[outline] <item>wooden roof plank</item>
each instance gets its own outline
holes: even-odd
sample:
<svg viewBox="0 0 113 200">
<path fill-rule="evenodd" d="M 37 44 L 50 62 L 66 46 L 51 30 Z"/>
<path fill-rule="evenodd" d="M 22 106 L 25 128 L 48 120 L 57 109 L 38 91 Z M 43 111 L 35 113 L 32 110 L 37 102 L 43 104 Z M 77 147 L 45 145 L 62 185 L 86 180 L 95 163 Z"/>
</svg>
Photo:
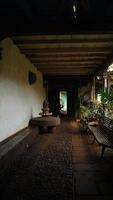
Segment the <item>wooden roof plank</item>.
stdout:
<svg viewBox="0 0 113 200">
<path fill-rule="evenodd" d="M 86 42 L 72 43 L 62 43 L 64 42 L 58 43 L 59 42 L 55 43 L 50 43 L 52 44 L 48 43 L 36 44 L 37 43 L 33 44 L 32 43 L 30 44 L 18 44 L 17 46 L 21 49 L 47 49 L 56 48 L 60 49 L 69 48 L 92 48 L 90 47 L 96 48 L 97 46 L 97 48 L 101 47 L 99 48 L 109 47 L 113 48 L 113 41 L 109 42 L 93 42 L 95 43 L 90 42 Z"/>
<path fill-rule="evenodd" d="M 106 50 L 104 47 L 104 49 L 99 51 L 98 49 L 95 53 L 95 51 L 83 51 L 82 48 L 80 52 L 78 48 L 78 53 L 77 51 L 73 51 L 73 53 L 70 48 L 70 51 L 58 51 L 54 52 L 56 51 L 52 52 L 52 51 L 47 52 L 43 51 L 39 52 L 38 50 L 38 52 L 35 50 L 29 50 L 31 49 L 27 50 L 21 50 L 21 52 L 26 54 L 26 56 L 32 56 L 37 57 L 35 56 L 43 57 L 47 57 L 45 56 L 49 57 L 66 56 L 66 57 L 69 56 L 91 56 L 89 57 L 94 56 L 105 56 L 110 54 L 111 53 L 113 52 L 110 50 Z"/>
<path fill-rule="evenodd" d="M 70 64 L 76 65 L 78 65 L 81 64 L 79 65 L 84 64 L 82 65 L 93 64 L 98 65 L 103 63 L 103 61 L 53 61 L 55 62 L 47 61 L 44 62 L 43 60 L 42 62 L 40 61 L 41 62 L 33 61 L 31 60 L 32 63 L 35 63 L 41 65 L 39 64 L 44 65 L 49 65 L 47 64 L 52 65 L 56 65 L 56 64 L 61 66 L 62 65 L 72 65 Z"/>
<path fill-rule="evenodd" d="M 113 46 L 109 47 L 97 47 L 92 46 L 88 47 L 73 47 L 57 48 L 41 48 L 43 49 L 36 47 L 38 48 L 20 48 L 21 52 L 25 53 L 26 54 L 30 53 L 28 52 L 33 53 L 47 53 L 45 54 L 50 53 L 70 53 L 68 52 L 73 53 L 80 53 L 80 52 L 84 53 L 88 52 L 88 53 L 90 52 L 95 53 L 100 52 L 98 53 L 103 53 L 107 52 L 112 53 L 113 49 Z"/>
<path fill-rule="evenodd" d="M 65 39 L 63 40 L 78 39 L 85 39 L 83 40 L 90 39 L 113 39 L 113 32 L 109 33 L 95 33 L 87 34 L 89 33 L 82 34 L 78 33 L 80 34 L 73 34 L 63 35 L 65 34 L 61 35 L 30 35 L 26 36 L 28 35 L 24 36 L 14 36 L 11 38 L 15 41 L 20 41 L 25 40 L 23 41 L 29 40 L 27 41 L 32 40 L 32 41 L 36 40 L 40 40 L 38 41 L 43 40 L 61 40 Z"/>
<path fill-rule="evenodd" d="M 63 65 L 64 64 L 60 65 L 57 64 L 53 65 L 47 65 L 49 64 L 45 65 L 39 64 L 41 65 L 37 64 L 33 64 L 37 67 L 39 68 L 50 69 L 48 68 L 56 69 L 54 68 L 63 69 L 69 69 L 67 68 L 71 69 L 69 68 L 78 69 L 85 68 L 83 69 L 90 68 L 95 68 L 95 70 L 98 66 L 99 65 L 91 64 L 92 65 L 88 64 L 87 65 L 81 64 L 76 65 L 72 64 L 69 64 L 65 65 L 67 64 Z"/>
<path fill-rule="evenodd" d="M 104 60 L 108 57 L 106 56 L 61 56 L 51 57 L 52 56 L 47 57 L 49 56 L 41 57 L 37 55 L 38 56 L 31 56 L 33 55 L 27 57 L 33 61 L 38 61 L 36 62 L 40 61 L 38 62 L 43 61 L 52 61 L 50 62 L 55 61 L 87 61 L 92 60 L 94 61 L 97 60 L 95 61 L 100 60 Z"/>
</svg>

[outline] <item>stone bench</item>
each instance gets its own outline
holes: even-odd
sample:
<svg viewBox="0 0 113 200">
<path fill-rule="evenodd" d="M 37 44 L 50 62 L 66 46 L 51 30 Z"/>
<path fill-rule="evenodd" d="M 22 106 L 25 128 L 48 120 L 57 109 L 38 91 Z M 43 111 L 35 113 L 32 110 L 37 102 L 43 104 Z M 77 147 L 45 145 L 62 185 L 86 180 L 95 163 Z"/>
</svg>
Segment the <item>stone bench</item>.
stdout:
<svg viewBox="0 0 113 200">
<path fill-rule="evenodd" d="M 48 132 L 52 132 L 52 133 L 56 131 L 56 126 L 60 125 L 60 118 L 59 117 L 47 116 L 45 117 L 37 117 L 32 119 L 31 121 L 31 125 L 35 125 L 39 127 L 39 131 L 42 132 L 44 132 L 46 130 Z"/>
</svg>

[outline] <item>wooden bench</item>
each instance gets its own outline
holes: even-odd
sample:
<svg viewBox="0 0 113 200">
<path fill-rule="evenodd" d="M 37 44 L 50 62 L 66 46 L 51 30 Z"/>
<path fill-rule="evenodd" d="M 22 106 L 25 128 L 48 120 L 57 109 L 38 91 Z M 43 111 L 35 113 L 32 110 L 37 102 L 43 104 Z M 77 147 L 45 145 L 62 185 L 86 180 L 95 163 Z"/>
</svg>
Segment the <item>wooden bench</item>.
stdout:
<svg viewBox="0 0 113 200">
<path fill-rule="evenodd" d="M 92 125 L 94 126 L 88 124 L 89 131 L 90 130 L 93 134 L 94 138 L 94 142 L 96 140 L 98 144 L 102 146 L 102 149 L 100 159 L 102 159 L 105 151 L 106 146 L 108 148 L 113 148 L 113 120 L 106 117 L 104 117 L 104 118 L 100 124 L 96 126 Z"/>
</svg>

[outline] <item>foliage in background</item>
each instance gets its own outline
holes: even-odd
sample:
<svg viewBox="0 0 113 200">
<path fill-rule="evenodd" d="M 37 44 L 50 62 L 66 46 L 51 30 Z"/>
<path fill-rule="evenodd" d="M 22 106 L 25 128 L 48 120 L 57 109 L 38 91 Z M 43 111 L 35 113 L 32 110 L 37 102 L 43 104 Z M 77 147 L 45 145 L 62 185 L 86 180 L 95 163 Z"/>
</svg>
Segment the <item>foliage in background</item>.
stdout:
<svg viewBox="0 0 113 200">
<path fill-rule="evenodd" d="M 101 97 L 101 102 L 105 104 L 109 104 L 113 105 L 113 90 L 112 89 L 108 90 L 107 88 L 105 89 L 101 89 L 99 93 Z"/>
<path fill-rule="evenodd" d="M 84 105 L 82 104 L 80 107 L 81 118 L 84 119 L 88 120 L 87 121 L 91 118 L 95 117 L 94 107 L 92 105 L 88 104 Z"/>
<path fill-rule="evenodd" d="M 81 115 L 81 119 L 85 120 L 86 121 L 91 121 L 94 120 L 92 121 L 96 120 L 100 121 L 103 117 L 104 115 L 103 105 L 98 104 L 100 105 L 98 105 L 91 102 L 88 104 L 87 102 L 87 105 L 81 105 L 80 107 Z"/>
<path fill-rule="evenodd" d="M 104 104 L 105 108 L 104 106 L 105 117 L 106 116 L 110 118 L 113 118 L 113 91 L 111 88 L 110 90 L 106 88 L 107 89 L 101 89 L 99 93 L 101 97 L 101 103 Z"/>
</svg>

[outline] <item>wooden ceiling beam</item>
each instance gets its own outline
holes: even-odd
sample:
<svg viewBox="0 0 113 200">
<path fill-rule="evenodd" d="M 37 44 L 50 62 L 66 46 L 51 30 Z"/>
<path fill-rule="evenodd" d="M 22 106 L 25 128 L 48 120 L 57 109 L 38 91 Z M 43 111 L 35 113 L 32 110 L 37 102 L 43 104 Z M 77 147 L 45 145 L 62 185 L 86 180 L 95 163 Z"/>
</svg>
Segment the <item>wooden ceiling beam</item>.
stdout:
<svg viewBox="0 0 113 200">
<path fill-rule="evenodd" d="M 63 70 L 70 68 L 69 69 L 71 68 L 76 69 L 80 69 L 81 71 L 81 68 L 87 69 L 88 68 L 93 68 L 95 69 L 99 66 L 94 64 L 89 65 L 91 64 L 84 65 L 82 64 L 75 65 L 71 64 L 70 65 L 68 64 L 67 64 L 63 65 L 65 64 L 59 65 L 58 64 L 52 65 L 47 65 L 49 64 L 45 65 L 39 64 L 41 65 L 37 64 L 35 64 L 36 67 L 42 69 L 42 68 L 46 69 L 44 68 L 48 69 L 53 68 L 51 69 L 59 68 L 57 69 L 62 69 L 63 67 Z"/>
<path fill-rule="evenodd" d="M 56 48 L 60 49 L 69 48 L 93 48 L 91 47 L 96 48 L 112 47 L 113 50 L 113 41 L 110 42 L 93 42 L 95 43 L 90 42 L 86 42 L 72 43 L 68 42 L 70 43 L 62 43 L 64 42 L 57 43 L 59 42 L 55 43 L 46 43 L 48 44 L 44 43 L 40 44 L 38 43 L 36 44 L 37 43 L 31 44 L 33 43 L 29 44 L 20 44 L 20 42 L 17 46 L 21 49 L 51 49 Z"/>
<path fill-rule="evenodd" d="M 113 32 L 109 32 L 111 33 L 95 33 L 87 34 L 89 33 L 79 34 L 57 35 L 41 35 L 21 36 L 17 36 L 13 37 L 13 40 L 15 44 L 19 47 L 21 52 L 25 54 L 28 59 L 36 66 L 37 70 L 40 70 L 43 74 L 48 75 L 81 75 L 85 76 L 88 75 L 92 75 L 100 69 L 109 58 L 112 57 L 113 47 Z"/>
<path fill-rule="evenodd" d="M 21 52 L 26 54 L 26 56 L 39 57 L 45 58 L 46 57 L 55 57 L 62 56 L 60 57 L 65 56 L 67 57 L 72 56 L 76 57 L 83 56 L 91 56 L 89 57 L 94 56 L 98 56 L 96 57 L 101 56 L 106 56 L 110 54 L 111 53 L 113 52 L 109 50 L 104 50 L 104 49 L 100 51 L 95 51 L 97 52 L 93 51 L 83 51 L 81 48 L 81 51 L 76 52 L 78 51 L 73 52 L 71 51 L 67 52 L 69 51 L 66 51 L 62 52 L 64 51 L 50 52 L 45 52 L 41 51 L 43 52 L 38 52 L 35 50 L 31 51 L 33 50 L 21 50 Z"/>
<path fill-rule="evenodd" d="M 42 72 L 42 74 L 46 76 L 46 75 L 55 76 L 64 76 L 68 75 L 73 76 L 73 75 L 78 76 L 90 76 L 88 75 L 92 76 L 92 72 L 88 72 L 84 73 L 80 72 L 82 73 L 78 72 Z"/>
<path fill-rule="evenodd" d="M 40 61 L 38 62 L 43 61 L 52 61 L 50 62 L 55 61 L 88 61 L 92 60 L 94 61 L 97 60 L 95 61 L 100 60 L 104 60 L 108 57 L 106 56 L 61 56 L 51 57 L 52 56 L 47 57 L 49 56 L 43 57 L 35 56 L 37 57 L 33 56 L 29 56 L 27 57 L 33 61 L 38 61 L 36 62 Z"/>
<path fill-rule="evenodd" d="M 40 64 L 45 65 L 49 65 L 47 64 L 52 65 L 57 65 L 55 64 L 59 65 L 63 65 L 61 64 L 65 65 L 69 65 L 68 66 L 72 64 L 75 65 L 79 65 L 84 64 L 82 65 L 92 64 L 99 65 L 103 63 L 102 61 L 52 61 L 54 62 L 48 61 L 44 61 L 46 62 L 42 61 L 38 62 L 38 61 L 31 60 L 31 62 L 35 64 L 39 64 L 40 66 Z"/>
<path fill-rule="evenodd" d="M 93 70 L 93 71 L 97 69 L 94 67 L 84 67 L 86 68 L 82 67 L 78 68 L 80 67 L 71 67 L 73 66 L 66 68 L 61 66 L 60 68 L 58 67 L 44 67 L 36 66 L 37 69 L 46 71 L 49 70 L 47 71 L 51 70 L 49 71 L 53 70 L 51 71 L 56 70 L 61 70 L 62 71 L 67 70 L 68 71 L 72 70 L 76 71 L 74 70 L 78 71 L 82 71 L 80 70 L 85 71 L 89 70 L 87 71 L 92 70 Z"/>
<path fill-rule="evenodd" d="M 60 39 L 52 40 L 16 40 L 14 41 L 16 45 L 25 45 L 38 44 L 36 45 L 43 44 L 41 45 L 45 44 L 50 45 L 55 44 L 59 44 L 57 43 L 61 44 L 65 44 L 80 43 L 91 43 L 93 44 L 98 43 L 102 44 L 106 43 L 110 43 L 113 42 L 113 38 L 96 39 L 93 38 L 91 39 L 87 38 L 87 39 L 82 38 L 84 39 L 79 38 L 81 39 L 69 39 L 65 40 L 67 39 L 63 40 L 65 39 L 59 40 Z"/>
<path fill-rule="evenodd" d="M 74 69 L 68 69 L 64 71 L 62 68 L 62 70 L 56 69 L 51 70 L 53 69 L 46 69 L 48 70 L 44 69 L 36 69 L 38 70 L 45 74 L 56 74 L 54 75 L 58 74 L 62 75 L 63 74 L 71 75 L 69 74 L 73 75 L 77 74 L 75 75 L 81 75 L 85 74 L 83 75 L 90 74 L 94 73 L 94 69 L 90 70 L 89 69 L 85 70 L 78 70 L 80 69 L 76 70 L 78 69 L 72 70 Z"/>
<path fill-rule="evenodd" d="M 30 40 L 34 41 L 36 40 L 40 41 L 41 40 L 63 40 L 78 39 L 76 40 L 83 39 L 85 40 L 90 39 L 100 39 L 98 40 L 105 39 L 113 39 L 113 32 L 109 32 L 111 33 L 95 33 L 87 34 L 89 33 L 85 34 L 74 34 L 60 35 L 62 34 L 58 35 L 36 35 L 20 36 L 14 36 L 11 38 L 15 41 L 23 41 L 23 40 L 25 41 L 28 40 L 26 41 Z"/>
<path fill-rule="evenodd" d="M 69 55 L 69 51 L 71 53 L 81 53 L 81 52 L 85 54 L 86 52 L 90 53 L 88 52 L 92 53 L 90 52 L 95 53 L 99 52 L 101 53 L 105 53 L 107 52 L 112 53 L 113 49 L 112 45 L 111 47 L 106 47 L 106 45 L 103 49 L 103 47 L 96 47 L 92 46 L 94 47 L 90 46 L 92 47 L 72 47 L 68 48 L 70 47 L 65 48 L 67 47 L 63 48 L 45 48 L 41 49 L 37 47 L 38 48 L 24 48 L 26 47 L 20 48 L 21 52 L 26 54 L 30 53 L 34 54 L 32 53 L 44 53 L 42 54 L 47 53 L 45 54 L 50 53 L 48 54 L 52 53 L 50 54 L 54 53 L 57 54 L 61 53 L 65 54 L 63 53 L 68 53 Z"/>
</svg>

